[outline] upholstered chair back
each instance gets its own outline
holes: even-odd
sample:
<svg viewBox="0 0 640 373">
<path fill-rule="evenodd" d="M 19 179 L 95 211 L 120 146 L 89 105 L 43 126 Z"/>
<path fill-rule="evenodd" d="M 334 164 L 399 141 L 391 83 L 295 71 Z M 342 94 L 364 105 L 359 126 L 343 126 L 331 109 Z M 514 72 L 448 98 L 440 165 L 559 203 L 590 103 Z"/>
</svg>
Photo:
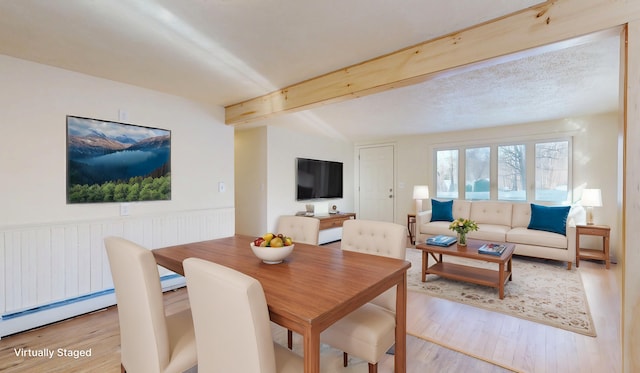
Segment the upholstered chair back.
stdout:
<svg viewBox="0 0 640 373">
<path fill-rule="evenodd" d="M 244 372 L 269 373 L 295 371 L 303 371 L 302 359 L 298 356 L 282 347 L 276 352 L 271 332 L 271 328 L 266 300 L 261 284 L 255 279 L 237 271 L 215 263 L 196 258 L 188 258 L 183 262 L 196 333 L 199 372 Z"/>
<path fill-rule="evenodd" d="M 387 222 L 353 219 L 344 222 L 341 244 L 341 250 L 354 251 L 370 254 L 395 258 L 404 260 L 406 256 L 407 232 L 406 227 L 398 224 Z M 396 289 L 393 287 L 370 302 L 395 312 L 396 307 L 395 296 Z"/>
<path fill-rule="evenodd" d="M 121 360 L 124 367 L 129 373 L 142 372 L 163 372 L 169 361 L 171 351 L 160 282 L 158 269 L 152 253 L 147 249 L 132 242 L 119 237 L 109 237 L 104 240 L 109 260 L 116 295 L 121 337 Z"/>
<path fill-rule="evenodd" d="M 315 245 L 318 245 L 319 228 L 320 220 L 312 217 L 296 216 L 280 216 L 276 233 L 281 233 L 291 237 L 294 242 L 297 242 Z"/>
</svg>

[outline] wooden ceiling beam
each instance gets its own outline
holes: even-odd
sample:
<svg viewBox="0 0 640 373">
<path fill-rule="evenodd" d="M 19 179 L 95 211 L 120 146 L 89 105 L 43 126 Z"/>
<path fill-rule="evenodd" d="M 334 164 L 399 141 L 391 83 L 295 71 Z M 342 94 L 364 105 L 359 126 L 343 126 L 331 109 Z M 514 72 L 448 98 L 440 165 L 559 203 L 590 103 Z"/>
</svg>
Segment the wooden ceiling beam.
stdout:
<svg viewBox="0 0 640 373">
<path fill-rule="evenodd" d="M 559 0 L 551 1 L 457 32 L 295 84 L 271 93 L 225 107 L 225 123 L 231 125 L 252 122 L 279 114 L 312 108 L 321 105 L 350 99 L 422 82 L 439 73 L 524 51 L 615 27 L 640 18 L 640 0 Z"/>
</svg>

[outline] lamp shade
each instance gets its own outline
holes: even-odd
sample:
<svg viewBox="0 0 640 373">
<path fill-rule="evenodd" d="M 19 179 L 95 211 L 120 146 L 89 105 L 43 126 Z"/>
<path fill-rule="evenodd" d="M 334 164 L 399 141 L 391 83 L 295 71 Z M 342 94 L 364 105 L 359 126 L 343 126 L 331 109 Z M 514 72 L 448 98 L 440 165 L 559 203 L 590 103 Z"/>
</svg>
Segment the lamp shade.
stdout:
<svg viewBox="0 0 640 373">
<path fill-rule="evenodd" d="M 584 189 L 582 194 L 581 205 L 588 207 L 602 207 L 601 189 Z"/>
<path fill-rule="evenodd" d="M 415 185 L 413 191 L 413 199 L 421 200 L 428 199 L 429 197 L 429 190 L 427 185 Z"/>
</svg>

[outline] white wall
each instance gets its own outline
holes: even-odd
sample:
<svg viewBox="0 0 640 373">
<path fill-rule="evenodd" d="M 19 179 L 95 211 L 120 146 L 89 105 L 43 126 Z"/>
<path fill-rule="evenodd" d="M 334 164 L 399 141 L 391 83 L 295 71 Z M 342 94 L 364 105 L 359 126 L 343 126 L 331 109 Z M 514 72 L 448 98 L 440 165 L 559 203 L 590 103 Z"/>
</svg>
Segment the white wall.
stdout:
<svg viewBox="0 0 640 373">
<path fill-rule="evenodd" d="M 0 315 L 17 310 L 39 309 L 34 313 L 25 313 L 0 322 L 0 336 L 69 317 L 113 304 L 111 275 L 103 246 L 104 235 L 119 235 L 151 248 L 234 235 L 234 199 L 233 128 L 224 124 L 224 109 L 220 107 L 208 108 L 201 104 L 170 95 L 0 55 L 0 123 L 2 130 L 0 137 L 0 291 Z M 66 200 L 66 115 L 116 121 L 171 130 L 172 197 L 170 201 L 138 202 L 130 203 L 130 216 L 121 217 L 119 203 L 67 205 Z M 218 182 L 226 183 L 226 192 L 218 192 Z M 119 111 L 126 111 L 128 119 L 120 120 Z M 179 284 L 179 280 L 169 280 L 170 284 Z M 65 299 L 61 305 L 51 305 Z"/>
<path fill-rule="evenodd" d="M 306 202 L 296 202 L 295 167 L 295 159 L 299 157 L 344 162 L 344 199 L 326 200 L 310 202 L 317 206 L 316 210 L 328 211 L 329 204 L 336 204 L 340 211 L 354 211 L 354 185 L 353 144 L 342 140 L 338 140 L 323 136 L 315 136 L 303 131 L 298 131 L 274 125 L 258 129 L 236 130 L 236 144 L 243 144 L 236 148 L 236 159 L 243 159 L 243 166 L 239 166 L 236 177 L 238 187 L 236 201 L 236 232 L 256 236 L 276 229 L 277 220 L 280 215 L 292 215 L 299 211 L 304 211 Z M 256 212 L 241 215 L 241 211 L 246 211 L 246 204 Z M 265 193 L 262 201 L 256 200 L 255 196 Z M 264 183 L 265 190 L 259 190 Z M 267 203 L 264 211 L 262 203 Z M 244 171 L 239 168 L 248 167 Z"/>
<path fill-rule="evenodd" d="M 171 211 L 232 207 L 234 202 L 233 128 L 224 125 L 224 111 L 222 107 L 211 108 L 174 96 L 0 55 L 0 97 L 2 134 L 0 141 L 0 191 L 1 204 L 0 226 L 102 218 L 119 216 L 119 203 L 66 205 L 66 114 L 106 120 L 119 121 L 119 109 L 128 113 L 128 123 L 172 130 L 172 201 L 132 203 L 131 215 L 150 214 Z M 220 180 L 226 183 L 226 193 L 218 193 L 217 184 Z"/>
<path fill-rule="evenodd" d="M 267 180 L 268 174 L 267 155 L 267 127 L 259 127 L 247 130 L 236 130 L 235 137 L 235 144 L 236 212 L 236 234 L 259 235 L 263 234 L 267 225 Z"/>
</svg>

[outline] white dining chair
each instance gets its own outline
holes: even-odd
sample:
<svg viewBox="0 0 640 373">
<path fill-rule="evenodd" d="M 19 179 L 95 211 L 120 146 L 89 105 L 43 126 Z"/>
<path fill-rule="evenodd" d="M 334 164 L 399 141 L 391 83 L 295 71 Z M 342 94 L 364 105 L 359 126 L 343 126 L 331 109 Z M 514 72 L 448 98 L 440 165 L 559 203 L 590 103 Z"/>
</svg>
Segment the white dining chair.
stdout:
<svg viewBox="0 0 640 373">
<path fill-rule="evenodd" d="M 283 215 L 279 217 L 278 221 L 277 232 L 275 233 L 281 233 L 291 237 L 294 242 L 307 243 L 307 244 L 318 245 L 319 239 L 319 228 L 320 220 L 312 217 Z"/>
<path fill-rule="evenodd" d="M 187 258 L 183 263 L 195 326 L 196 342 L 199 357 L 198 368 L 199 373 L 231 372 L 275 373 L 304 372 L 304 363 L 302 357 L 278 344 L 273 342 L 269 315 L 265 296 L 260 282 L 249 276 L 230 268 L 198 258 Z"/>
<path fill-rule="evenodd" d="M 191 313 L 189 309 L 167 316 L 165 312 L 162 290 L 157 265 L 151 251 L 123 238 L 117 237 L 108 237 L 104 239 L 115 289 L 120 330 L 121 350 L 121 371 L 132 373 L 179 373 L 193 368 L 197 363 L 195 336 Z"/>
<path fill-rule="evenodd" d="M 277 233 L 281 233 L 291 237 L 294 243 L 298 242 L 307 244 L 318 245 L 319 239 L 319 228 L 320 220 L 312 217 L 282 215 L 278 220 Z M 292 349 L 293 345 L 293 334 L 291 330 L 287 330 L 287 344 L 289 349 Z"/>
<path fill-rule="evenodd" d="M 395 335 L 396 287 L 393 287 L 332 325 L 328 329 L 321 333 L 321 341 L 343 351 L 343 366 L 348 366 L 348 353 L 356 356 L 368 362 L 370 373 L 377 372 L 378 362 L 395 343 Z M 405 259 L 407 235 L 406 227 L 395 223 L 355 219 L 344 222 L 341 249 L 348 251 L 352 251 L 401 259 Z"/>
</svg>

